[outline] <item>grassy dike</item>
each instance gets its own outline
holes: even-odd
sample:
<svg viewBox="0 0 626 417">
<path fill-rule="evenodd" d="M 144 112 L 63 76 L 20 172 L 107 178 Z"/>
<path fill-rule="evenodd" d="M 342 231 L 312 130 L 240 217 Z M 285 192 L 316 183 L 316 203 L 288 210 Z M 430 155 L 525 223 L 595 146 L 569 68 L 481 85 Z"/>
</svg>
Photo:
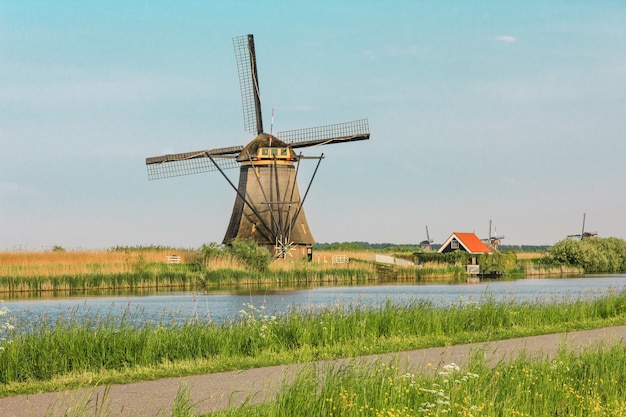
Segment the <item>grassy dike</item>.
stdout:
<svg viewBox="0 0 626 417">
<path fill-rule="evenodd" d="M 397 305 L 390 302 L 383 306 L 340 305 L 321 310 L 296 310 L 281 316 L 268 316 L 262 308 L 248 306 L 235 321 L 221 325 L 203 321 L 191 321 L 176 325 L 165 323 L 145 323 L 137 325 L 129 318 L 72 319 L 52 325 L 43 320 L 28 324 L 17 322 L 3 328 L 0 355 L 0 395 L 4 396 L 160 378 L 310 361 L 492 340 L 626 324 L 626 293 L 611 292 L 598 299 L 538 300 L 534 302 L 496 302 L 487 296 L 478 302 L 460 302 L 444 309 L 427 302 L 416 302 L 411 305 Z"/>
</svg>

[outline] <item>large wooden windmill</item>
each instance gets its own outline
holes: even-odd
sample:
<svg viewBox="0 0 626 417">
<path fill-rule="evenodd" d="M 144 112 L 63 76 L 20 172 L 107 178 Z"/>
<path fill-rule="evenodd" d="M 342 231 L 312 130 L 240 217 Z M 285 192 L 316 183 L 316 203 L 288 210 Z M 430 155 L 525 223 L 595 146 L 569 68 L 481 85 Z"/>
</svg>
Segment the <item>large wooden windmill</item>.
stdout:
<svg viewBox="0 0 626 417">
<path fill-rule="evenodd" d="M 307 253 L 314 240 L 308 225 L 303 208 L 305 199 L 323 156 L 306 157 L 296 153 L 293 149 L 370 139 L 367 119 L 331 125 L 268 134 L 264 132 L 263 127 L 260 95 L 253 35 L 249 34 L 233 39 L 241 90 L 245 131 L 258 135 L 245 146 L 236 146 L 146 158 L 149 180 L 214 171 L 219 171 L 237 193 L 230 221 L 223 242 L 228 245 L 235 239 L 250 239 L 274 249 L 276 258 L 291 255 L 303 256 Z M 302 159 L 317 159 L 317 164 L 304 195 L 300 195 L 297 183 L 299 164 Z M 224 170 L 240 167 L 238 187 L 234 185 Z"/>
</svg>

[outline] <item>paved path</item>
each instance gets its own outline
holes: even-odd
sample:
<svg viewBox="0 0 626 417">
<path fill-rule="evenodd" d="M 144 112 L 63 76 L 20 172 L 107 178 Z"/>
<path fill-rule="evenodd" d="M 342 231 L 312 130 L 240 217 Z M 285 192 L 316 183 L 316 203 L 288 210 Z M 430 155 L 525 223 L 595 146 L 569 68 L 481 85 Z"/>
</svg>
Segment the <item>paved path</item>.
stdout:
<svg viewBox="0 0 626 417">
<path fill-rule="evenodd" d="M 288 383 L 303 365 L 287 365 L 245 370 L 133 383 L 108 387 L 106 408 L 108 416 L 122 417 L 155 416 L 160 412 L 168 416 L 176 394 L 181 387 L 186 387 L 193 401 L 197 403 L 197 411 L 205 413 L 240 404 L 247 399 L 257 402 L 271 398 L 283 383 Z M 484 343 L 477 343 L 388 354 L 367 356 L 358 359 L 363 362 L 384 361 L 396 361 L 414 373 L 428 371 L 430 363 L 434 367 L 453 362 L 462 367 L 472 354 L 483 354 L 488 363 L 493 364 L 515 358 L 522 352 L 532 357 L 551 358 L 564 346 L 573 351 L 600 344 L 626 343 L 626 325 L 594 330 L 529 337 Z M 103 409 L 94 405 L 103 398 L 105 387 L 60 392 L 0 398 L 0 417 L 55 417 L 64 415 L 68 408 L 91 398 L 90 410 L 85 416 L 95 415 Z M 315 363 L 321 369 L 331 366 L 339 366 L 354 363 L 354 358 Z"/>
</svg>

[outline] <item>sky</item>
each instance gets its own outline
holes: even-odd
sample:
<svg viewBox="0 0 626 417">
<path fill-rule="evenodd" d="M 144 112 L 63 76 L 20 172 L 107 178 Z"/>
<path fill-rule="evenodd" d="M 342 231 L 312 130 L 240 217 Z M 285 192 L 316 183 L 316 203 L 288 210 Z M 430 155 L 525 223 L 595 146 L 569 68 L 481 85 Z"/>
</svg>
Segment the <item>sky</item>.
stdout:
<svg viewBox="0 0 626 417">
<path fill-rule="evenodd" d="M 325 155 L 303 207 L 316 242 L 418 243 L 426 238 L 426 226 L 434 243 L 443 243 L 452 232 L 475 232 L 481 239 L 488 236 L 490 223 L 506 245 L 550 245 L 581 231 L 584 213 L 587 231 L 597 231 L 599 236 L 626 238 L 626 1 L 557 1 L 544 2 L 482 1 L 318 1 L 299 4 L 283 1 L 19 1 L 0 0 L 0 250 L 48 250 L 57 245 L 72 250 L 151 245 L 191 248 L 223 240 L 236 194 L 218 172 L 148 181 L 145 157 L 245 144 L 254 138 L 244 131 L 239 87 L 232 38 L 254 33 L 265 130 L 274 108 L 274 132 L 368 118 L 371 140 L 309 149 L 309 156 Z M 310 180 L 315 163 L 302 162 L 301 193 Z M 230 170 L 231 181 L 237 182 L 238 170 Z"/>
</svg>

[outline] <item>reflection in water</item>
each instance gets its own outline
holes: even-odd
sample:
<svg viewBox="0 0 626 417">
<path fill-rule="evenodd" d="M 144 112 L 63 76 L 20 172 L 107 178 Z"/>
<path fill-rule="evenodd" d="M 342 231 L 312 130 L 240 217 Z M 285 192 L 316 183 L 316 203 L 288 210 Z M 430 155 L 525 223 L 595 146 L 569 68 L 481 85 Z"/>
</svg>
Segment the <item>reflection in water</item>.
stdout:
<svg viewBox="0 0 626 417">
<path fill-rule="evenodd" d="M 254 295 L 283 294 L 293 291 L 310 290 L 321 288 L 343 288 L 347 286 L 358 288 L 397 286 L 399 282 L 391 282 L 383 283 L 375 281 L 352 285 L 343 283 L 339 284 L 334 282 L 310 282 L 279 284 L 268 284 L 264 283 L 254 284 L 210 284 L 201 288 L 187 288 L 175 287 L 157 288 L 109 289 L 96 289 L 84 290 L 78 289 L 68 290 L 33 292 L 34 291 L 17 292 L 4 294 L 4 300 L 13 300 L 17 301 L 28 300 L 39 300 L 76 298 L 117 297 L 151 296 L 171 294 L 189 293 L 204 294 Z M 432 285 L 459 285 L 459 282 L 428 280 L 430 281 L 403 282 L 402 284 L 413 286 Z"/>
<path fill-rule="evenodd" d="M 595 297 L 604 295 L 611 290 L 626 291 L 626 274 L 586 276 L 581 278 L 529 279 L 483 282 L 476 284 L 423 283 L 417 284 L 398 283 L 383 285 L 340 286 L 325 283 L 321 284 L 283 287 L 271 286 L 218 286 L 201 291 L 167 290 L 144 290 L 47 294 L 43 296 L 6 299 L 3 304 L 20 319 L 39 320 L 43 317 L 51 321 L 71 317 L 100 317 L 110 315 L 124 317 L 139 323 L 148 321 L 168 323 L 174 321 L 179 322 L 191 319 L 209 320 L 219 323 L 238 318 L 241 310 L 249 304 L 262 309 L 268 314 L 280 314 L 295 309 L 316 309 L 340 305 L 347 306 L 377 306 L 389 301 L 404 304 L 426 301 L 443 306 L 469 301 L 478 302 L 486 297 L 500 301 L 558 301 L 566 298 Z"/>
</svg>

